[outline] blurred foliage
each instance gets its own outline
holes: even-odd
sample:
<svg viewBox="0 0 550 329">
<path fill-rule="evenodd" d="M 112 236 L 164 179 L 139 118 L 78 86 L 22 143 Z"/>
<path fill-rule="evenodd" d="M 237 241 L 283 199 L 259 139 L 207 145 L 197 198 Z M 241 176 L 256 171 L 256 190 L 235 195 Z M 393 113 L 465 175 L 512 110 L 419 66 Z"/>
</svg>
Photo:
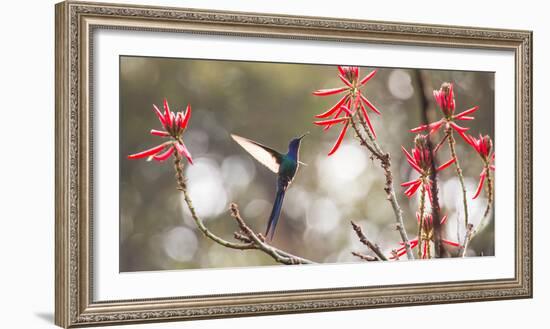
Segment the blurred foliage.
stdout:
<svg viewBox="0 0 550 329">
<path fill-rule="evenodd" d="M 150 136 L 148 130 L 161 127 L 152 109 L 152 104 L 161 105 L 163 97 L 167 98 L 173 110 L 181 110 L 190 102 L 194 112 L 184 139 L 196 163 L 186 167 L 192 198 L 199 213 L 213 232 L 230 240 L 237 226 L 227 212 L 229 202 L 237 202 L 245 219 L 258 233 L 264 231 L 274 197 L 276 179 L 274 174 L 254 160 L 228 136 L 233 133 L 252 139 L 285 153 L 289 139 L 307 131 L 312 132 L 303 142 L 300 157 L 309 166 L 302 166 L 288 192 L 273 244 L 289 252 L 320 262 L 356 262 L 350 251 L 366 251 L 354 234 L 348 221 L 352 219 L 362 226 L 369 237 L 388 253 L 398 246 L 399 236 L 395 230 L 393 213 L 383 190 L 384 177 L 380 168 L 349 133 L 339 151 L 331 157 L 326 157 L 338 133 L 337 129 L 326 132 L 312 125 L 314 115 L 328 109 L 338 97 L 314 97 L 312 90 L 341 86 L 334 66 L 132 57 L 123 56 L 120 64 L 120 271 L 129 271 L 273 265 L 272 259 L 256 251 L 238 251 L 224 248 L 203 237 L 190 218 L 181 195 L 177 190 L 172 162 L 160 163 L 126 159 L 127 155 L 158 144 L 160 137 Z M 408 129 L 421 124 L 420 95 L 414 83 L 418 70 L 395 68 L 379 68 L 378 74 L 364 88 L 367 96 L 382 112 L 382 116 L 371 115 L 379 142 L 392 156 L 396 192 L 404 212 L 406 228 L 411 237 L 415 237 L 417 198 L 406 199 L 399 184 L 415 177 L 403 157 L 400 147 L 411 148 L 413 136 Z M 436 89 L 445 81 L 454 82 L 458 112 L 479 104 L 476 120 L 466 124 L 474 136 L 481 132 L 494 136 L 494 74 L 486 72 L 423 70 L 429 90 Z M 440 174 L 440 192 L 443 213 L 450 216 L 445 228 L 447 237 L 453 240 L 463 237 L 463 224 L 456 222 L 461 215 L 462 199 L 453 167 Z M 482 164 L 474 151 L 457 137 L 458 149 L 469 193 L 473 195 Z M 471 243 L 471 254 L 494 255 L 494 228 L 492 224 Z M 485 204 L 484 197 L 470 202 L 471 221 L 475 224 L 481 217 Z M 450 159 L 446 145 L 439 153 L 440 162 Z M 374 69 L 362 67 L 362 76 Z"/>
</svg>

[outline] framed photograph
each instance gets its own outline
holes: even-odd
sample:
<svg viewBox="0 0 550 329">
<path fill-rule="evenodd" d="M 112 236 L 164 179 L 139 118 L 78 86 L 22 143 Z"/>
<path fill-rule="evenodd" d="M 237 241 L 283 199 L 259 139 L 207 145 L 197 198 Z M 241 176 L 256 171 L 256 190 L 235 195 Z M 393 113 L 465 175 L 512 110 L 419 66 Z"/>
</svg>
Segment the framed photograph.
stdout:
<svg viewBox="0 0 550 329">
<path fill-rule="evenodd" d="M 56 324 L 63 327 L 355 309 L 522 298 L 532 297 L 532 32 L 525 31 L 245 13 L 66 1 L 56 5 Z"/>
</svg>

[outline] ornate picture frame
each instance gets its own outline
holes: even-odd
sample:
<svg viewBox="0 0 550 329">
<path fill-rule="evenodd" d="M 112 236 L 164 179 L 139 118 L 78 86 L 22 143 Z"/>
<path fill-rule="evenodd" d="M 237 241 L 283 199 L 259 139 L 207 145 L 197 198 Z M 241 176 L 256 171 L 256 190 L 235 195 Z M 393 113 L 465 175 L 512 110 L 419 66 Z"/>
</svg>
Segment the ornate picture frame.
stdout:
<svg viewBox="0 0 550 329">
<path fill-rule="evenodd" d="M 526 298 L 531 298 L 533 290 L 532 231 L 532 32 L 526 31 L 384 22 L 232 12 L 65 1 L 56 5 L 56 206 L 55 249 L 56 265 L 55 323 L 61 327 L 203 319 L 213 318 L 403 306 Z M 323 41 L 383 44 L 403 46 L 424 46 L 463 49 L 487 49 L 513 52 L 515 61 L 515 215 L 509 217 L 515 224 L 514 245 L 515 262 L 513 278 L 361 287 L 330 288 L 284 291 L 218 294 L 207 296 L 189 296 L 98 301 L 94 299 L 93 260 L 94 195 L 93 132 L 94 128 L 92 50 L 94 43 L 93 34 L 99 30 L 115 30 L 182 33 L 244 37 Z"/>
</svg>

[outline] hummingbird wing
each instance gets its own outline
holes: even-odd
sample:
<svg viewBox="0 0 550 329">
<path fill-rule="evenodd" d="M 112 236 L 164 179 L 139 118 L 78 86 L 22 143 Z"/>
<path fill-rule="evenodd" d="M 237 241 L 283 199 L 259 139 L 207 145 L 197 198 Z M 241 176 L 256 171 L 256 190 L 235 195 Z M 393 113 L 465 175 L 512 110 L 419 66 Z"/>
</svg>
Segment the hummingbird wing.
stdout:
<svg viewBox="0 0 550 329">
<path fill-rule="evenodd" d="M 275 173 L 279 172 L 280 163 L 281 163 L 283 155 L 277 151 L 273 149 L 256 142 L 243 137 L 232 134 L 231 135 L 232 138 L 253 157 L 262 164 Z"/>
</svg>

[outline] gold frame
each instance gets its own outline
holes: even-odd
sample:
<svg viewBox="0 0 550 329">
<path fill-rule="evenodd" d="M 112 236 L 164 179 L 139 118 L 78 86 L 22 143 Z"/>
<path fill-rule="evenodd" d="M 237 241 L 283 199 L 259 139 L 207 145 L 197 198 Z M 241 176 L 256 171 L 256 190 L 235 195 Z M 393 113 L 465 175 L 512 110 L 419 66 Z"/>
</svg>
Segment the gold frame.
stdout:
<svg viewBox="0 0 550 329">
<path fill-rule="evenodd" d="M 532 31 L 526 31 L 415 24 L 230 12 L 93 3 L 67 1 L 56 5 L 56 251 L 56 268 L 55 323 L 62 327 L 194 319 L 321 311 L 520 298 L 532 297 L 532 84 Z M 513 279 L 365 287 L 224 295 L 202 297 L 96 302 L 92 301 L 91 245 L 92 209 L 91 116 L 90 49 L 93 45 L 90 37 L 96 28 L 182 32 L 299 39 L 384 43 L 402 45 L 421 45 L 466 48 L 510 50 L 515 53 L 515 112 L 516 153 L 515 274 Z"/>
</svg>

